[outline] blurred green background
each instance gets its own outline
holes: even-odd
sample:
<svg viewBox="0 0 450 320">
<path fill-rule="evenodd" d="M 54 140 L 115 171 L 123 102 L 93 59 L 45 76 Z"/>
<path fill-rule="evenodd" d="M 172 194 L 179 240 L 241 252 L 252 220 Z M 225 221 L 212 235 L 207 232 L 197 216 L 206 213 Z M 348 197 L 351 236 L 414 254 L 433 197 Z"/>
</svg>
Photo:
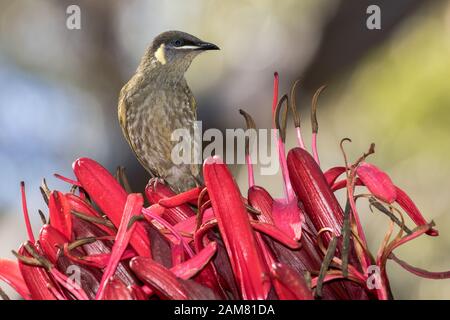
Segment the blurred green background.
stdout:
<svg viewBox="0 0 450 320">
<path fill-rule="evenodd" d="M 124 1 L 0 0 L 0 257 L 12 257 L 10 250 L 17 248 L 26 237 L 21 212 L 19 181 L 25 181 L 35 231 L 40 230 L 37 210 L 45 208 L 38 189 L 41 179 L 47 177 L 51 188 L 67 188 L 51 176 L 57 172 L 71 177 L 71 162 L 79 156 L 93 157 L 112 171 L 119 165 L 125 165 L 134 188 L 141 190 L 148 177 L 136 161 L 122 137 L 116 118 L 117 99 L 120 88 L 132 75 L 146 47 L 154 36 L 163 31 L 173 29 L 186 31 L 219 45 L 222 51 L 203 55 L 194 62 L 187 76 L 199 106 L 199 117 L 204 123 L 204 128 L 213 127 L 222 129 L 241 127 L 244 123 L 236 110 L 243 107 L 253 115 L 259 127 L 270 127 L 272 72 L 277 70 L 281 77 L 281 92 L 286 92 L 295 78 L 303 79 L 299 97 L 305 135 L 309 139 L 309 102 L 314 90 L 324 83 L 329 85 L 319 102 L 319 149 L 323 168 L 343 164 L 338 142 L 344 137 L 352 137 L 353 143 L 347 146 L 349 157 L 356 159 L 372 142 L 376 142 L 376 154 L 369 159 L 389 173 L 394 181 L 409 193 L 427 218 L 435 221 L 440 232 L 439 238 L 422 237 L 397 251 L 399 257 L 417 266 L 434 270 L 450 270 L 450 195 L 450 84 L 450 1 L 398 0 L 394 1 L 334 0 L 151 1 L 137 0 Z M 390 261 L 388 268 L 394 296 L 399 299 L 450 299 L 450 280 L 438 281 L 417 278 Z M 372 250 L 376 251 L 388 225 L 385 218 L 370 212 L 366 206 L 360 207 Z M 81 30 L 67 30 L 66 25 L 66 9 L 72 3 L 81 7 Z M 381 7 L 381 30 L 368 30 L 366 9 L 372 3 Z M 257 183 L 265 186 L 276 195 L 282 195 L 279 177 L 257 177 Z M 245 169 L 235 167 L 240 185 L 246 187 Z M 294 130 L 288 130 L 288 146 L 294 146 Z"/>
</svg>

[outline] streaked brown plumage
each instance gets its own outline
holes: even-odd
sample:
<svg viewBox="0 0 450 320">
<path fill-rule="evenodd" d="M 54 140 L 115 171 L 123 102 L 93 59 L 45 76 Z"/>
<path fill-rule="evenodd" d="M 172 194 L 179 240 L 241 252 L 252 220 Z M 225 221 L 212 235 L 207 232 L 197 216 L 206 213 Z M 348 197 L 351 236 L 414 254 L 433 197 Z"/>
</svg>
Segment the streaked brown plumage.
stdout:
<svg viewBox="0 0 450 320">
<path fill-rule="evenodd" d="M 185 164 L 175 165 L 171 158 L 172 149 L 178 143 L 171 140 L 172 132 L 177 129 L 185 128 L 189 130 L 192 136 L 194 123 L 197 117 L 195 100 L 184 76 L 192 61 L 202 51 L 220 49 L 211 43 L 204 42 L 194 36 L 178 31 L 169 31 L 161 34 L 154 39 L 141 60 L 136 72 L 126 85 L 121 89 L 118 107 L 118 115 L 123 134 L 140 163 L 152 176 L 163 178 L 174 190 L 179 192 L 195 186 L 200 174 L 199 164 Z M 194 143 L 193 148 L 201 147 Z"/>
</svg>

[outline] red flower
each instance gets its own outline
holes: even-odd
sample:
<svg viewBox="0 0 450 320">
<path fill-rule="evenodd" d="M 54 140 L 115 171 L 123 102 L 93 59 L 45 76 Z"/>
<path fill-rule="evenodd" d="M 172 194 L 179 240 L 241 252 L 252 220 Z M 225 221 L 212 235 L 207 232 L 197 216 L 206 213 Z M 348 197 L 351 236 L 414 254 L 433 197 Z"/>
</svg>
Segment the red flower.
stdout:
<svg viewBox="0 0 450 320">
<path fill-rule="evenodd" d="M 367 157 L 374 152 L 373 147 L 353 164 L 346 163 L 323 172 L 320 166 L 317 148 L 318 125 L 316 115 L 318 98 L 324 87 L 318 90 L 312 100 L 312 155 L 307 151 L 300 131 L 300 120 L 295 103 L 295 91 L 298 81 L 293 85 L 290 94 L 278 99 L 278 74 L 274 78 L 273 116 L 285 197 L 276 200 L 262 187 L 256 185 L 247 141 L 246 150 L 249 187 L 246 200 L 242 195 L 226 165 L 217 157 L 206 159 L 203 168 L 205 185 L 177 195 L 159 179 L 150 180 L 144 193 L 151 206 L 145 207 L 143 194 L 127 193 L 128 185 L 123 186 L 104 168 L 93 160 L 82 158 L 75 161 L 73 167 L 76 180 L 55 175 L 73 186 L 70 192 L 50 191 L 45 182 L 41 189 L 49 208 L 50 223 L 44 223 L 37 239 L 33 235 L 27 208 L 24 183 L 21 184 L 23 210 L 29 240 L 15 252 L 18 261 L 0 259 L 0 278 L 13 288 L 25 299 L 211 299 L 391 299 L 386 263 L 389 258 L 416 275 L 434 279 L 449 278 L 450 272 L 430 272 L 412 266 L 395 256 L 393 251 L 401 245 L 425 234 L 438 235 L 407 194 L 393 183 L 388 175 L 367 161 Z M 356 206 L 357 199 L 368 199 L 370 205 L 390 218 L 390 226 L 376 256 L 369 251 Z M 289 108 L 293 113 L 298 146 L 285 153 L 286 121 Z M 333 193 L 343 187 L 347 192 L 347 202 L 344 210 Z M 379 271 L 375 287 L 367 285 L 374 267 Z M 417 227 L 411 230 L 406 225 L 402 211 L 409 215 Z M 256 127 L 250 115 L 241 110 L 249 127 Z M 365 186 L 369 194 L 356 194 L 356 186 Z M 397 235 L 390 240 L 396 223 L 399 228 Z M 119 181 L 123 181 L 123 170 L 119 171 Z M 345 179 L 338 178 L 345 173 Z"/>
</svg>

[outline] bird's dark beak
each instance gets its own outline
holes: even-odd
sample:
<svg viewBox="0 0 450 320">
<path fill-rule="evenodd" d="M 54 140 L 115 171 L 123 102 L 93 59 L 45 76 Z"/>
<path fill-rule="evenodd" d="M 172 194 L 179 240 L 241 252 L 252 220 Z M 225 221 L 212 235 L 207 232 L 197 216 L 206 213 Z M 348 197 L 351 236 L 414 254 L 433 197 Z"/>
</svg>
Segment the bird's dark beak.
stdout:
<svg viewBox="0 0 450 320">
<path fill-rule="evenodd" d="M 216 45 L 212 43 L 204 42 L 202 42 L 198 44 L 198 49 L 196 50 L 203 50 L 201 51 L 212 50 L 220 50 L 220 48 Z"/>
</svg>

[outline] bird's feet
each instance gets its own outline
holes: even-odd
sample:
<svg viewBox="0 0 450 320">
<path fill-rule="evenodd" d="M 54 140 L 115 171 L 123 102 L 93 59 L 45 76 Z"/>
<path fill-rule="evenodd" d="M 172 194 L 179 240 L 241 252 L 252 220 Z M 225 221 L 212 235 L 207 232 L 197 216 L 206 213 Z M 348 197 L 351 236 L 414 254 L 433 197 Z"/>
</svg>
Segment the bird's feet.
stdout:
<svg viewBox="0 0 450 320">
<path fill-rule="evenodd" d="M 156 188 L 158 183 L 165 185 L 166 183 L 166 182 L 163 178 L 157 177 L 152 177 L 147 184 L 152 186 L 154 191 L 156 191 Z"/>
</svg>

